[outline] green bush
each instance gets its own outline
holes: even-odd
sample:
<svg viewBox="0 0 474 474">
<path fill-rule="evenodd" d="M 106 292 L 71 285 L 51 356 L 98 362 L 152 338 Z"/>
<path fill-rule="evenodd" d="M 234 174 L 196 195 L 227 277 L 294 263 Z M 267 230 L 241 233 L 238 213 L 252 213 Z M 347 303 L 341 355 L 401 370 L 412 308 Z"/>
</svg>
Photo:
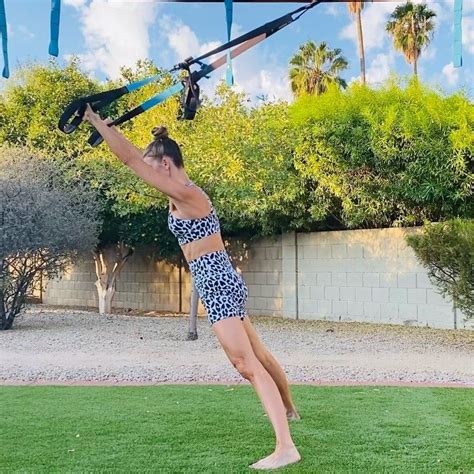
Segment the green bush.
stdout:
<svg viewBox="0 0 474 474">
<path fill-rule="evenodd" d="M 405 226 L 420 225 L 424 220 L 439 221 L 457 217 L 471 217 L 474 213 L 472 196 L 474 149 L 474 107 L 461 92 L 447 97 L 415 80 L 403 88 L 394 81 L 389 81 L 381 89 L 373 89 L 355 84 L 343 92 L 334 87 L 320 97 L 305 97 L 290 107 L 290 115 L 298 131 L 299 142 L 296 151 L 296 166 L 304 178 L 315 183 L 314 193 L 326 198 L 327 211 L 339 216 L 342 223 L 349 228 Z M 315 209 L 314 218 L 319 218 L 320 209 Z"/>
<path fill-rule="evenodd" d="M 455 306 L 464 312 L 469 320 L 474 316 L 474 220 L 453 219 L 449 221 L 438 223 L 426 223 L 421 234 L 406 236 L 407 242 L 414 250 L 417 257 L 427 269 L 430 280 L 440 291 L 444 295 L 449 295 L 453 300 Z"/>
</svg>

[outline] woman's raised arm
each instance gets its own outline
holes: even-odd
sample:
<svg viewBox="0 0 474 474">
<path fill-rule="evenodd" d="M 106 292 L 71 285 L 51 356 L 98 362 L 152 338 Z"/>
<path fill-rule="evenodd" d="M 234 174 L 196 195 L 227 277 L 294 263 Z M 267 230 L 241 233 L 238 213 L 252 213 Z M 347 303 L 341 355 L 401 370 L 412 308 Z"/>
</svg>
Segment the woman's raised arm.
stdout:
<svg viewBox="0 0 474 474">
<path fill-rule="evenodd" d="M 190 192 L 189 188 L 178 186 L 170 177 L 160 174 L 156 171 L 143 160 L 142 151 L 134 145 L 117 129 L 113 126 L 109 128 L 107 120 L 102 120 L 98 114 L 93 111 L 88 103 L 83 119 L 90 122 L 101 135 L 112 151 L 121 161 L 148 184 L 154 187 L 165 194 L 178 201 L 186 200 Z"/>
</svg>

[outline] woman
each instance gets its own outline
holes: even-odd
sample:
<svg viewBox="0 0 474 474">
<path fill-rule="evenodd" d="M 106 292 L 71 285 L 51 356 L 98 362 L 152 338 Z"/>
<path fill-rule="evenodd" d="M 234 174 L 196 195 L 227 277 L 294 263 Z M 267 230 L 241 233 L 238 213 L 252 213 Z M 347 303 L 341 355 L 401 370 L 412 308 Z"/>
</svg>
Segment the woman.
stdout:
<svg viewBox="0 0 474 474">
<path fill-rule="evenodd" d="M 179 147 L 174 140 L 170 139 L 164 127 L 154 128 L 152 132 L 155 138 L 143 152 L 126 139 L 115 127 L 108 127 L 109 120 L 103 120 L 88 106 L 83 118 L 92 124 L 102 136 L 114 154 L 127 166 L 147 183 L 168 196 L 170 205 L 168 225 L 170 229 L 177 238 L 191 271 L 200 297 L 208 313 L 208 320 L 229 359 L 242 376 L 251 382 L 257 393 L 272 424 L 276 437 L 276 448 L 274 453 L 249 466 L 258 469 L 272 469 L 298 462 L 301 457 L 292 440 L 289 430 L 288 419 L 300 419 L 292 401 L 286 377 L 280 365 L 259 339 L 245 311 L 245 305 L 248 291 L 243 279 L 232 267 L 221 237 L 218 218 L 210 200 L 204 192 L 190 181 L 183 166 L 183 160 Z"/>
</svg>

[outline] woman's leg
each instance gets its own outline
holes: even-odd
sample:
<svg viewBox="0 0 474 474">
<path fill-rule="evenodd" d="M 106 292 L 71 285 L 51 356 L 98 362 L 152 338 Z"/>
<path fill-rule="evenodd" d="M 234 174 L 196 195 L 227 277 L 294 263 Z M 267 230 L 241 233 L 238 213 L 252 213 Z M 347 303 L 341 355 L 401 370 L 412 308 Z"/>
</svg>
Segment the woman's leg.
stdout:
<svg viewBox="0 0 474 474">
<path fill-rule="evenodd" d="M 259 469 L 276 468 L 299 461 L 301 457 L 296 448 L 290 434 L 286 412 L 281 396 L 273 379 L 260 362 L 254 352 L 242 322 L 239 317 L 229 317 L 213 323 L 212 328 L 231 362 L 243 377 L 250 381 L 255 389 L 272 424 L 276 437 L 276 449 L 271 455 L 250 466 Z"/>
<path fill-rule="evenodd" d="M 250 341 L 253 350 L 256 356 L 276 383 L 286 410 L 287 417 L 291 420 L 299 420 L 300 418 L 292 399 L 287 378 L 280 364 L 271 353 L 263 344 L 259 338 L 255 329 L 248 316 L 243 319 L 243 324 Z"/>
</svg>

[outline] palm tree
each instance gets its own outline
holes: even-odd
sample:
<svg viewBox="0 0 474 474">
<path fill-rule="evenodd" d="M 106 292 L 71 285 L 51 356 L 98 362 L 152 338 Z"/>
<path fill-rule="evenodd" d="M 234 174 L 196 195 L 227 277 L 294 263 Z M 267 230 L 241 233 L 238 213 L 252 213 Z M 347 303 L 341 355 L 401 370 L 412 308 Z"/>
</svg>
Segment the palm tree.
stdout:
<svg viewBox="0 0 474 474">
<path fill-rule="evenodd" d="M 361 75 L 362 83 L 365 84 L 366 82 L 365 59 L 365 55 L 363 37 L 362 25 L 361 16 L 361 12 L 364 7 L 364 1 L 358 0 L 360 1 L 349 1 L 348 4 L 349 13 L 355 15 L 357 28 L 358 38 L 358 44 L 360 63 Z"/>
<path fill-rule="evenodd" d="M 301 46 L 298 51 L 291 59 L 289 64 L 293 66 L 289 72 L 289 76 L 292 90 L 295 96 L 299 96 L 303 94 L 312 94 L 319 95 L 325 92 L 330 84 L 337 84 L 343 88 L 347 87 L 346 81 L 338 76 L 348 65 L 348 61 L 341 55 L 341 49 L 330 49 L 324 41 L 317 46 L 311 41 L 309 41 Z"/>
<path fill-rule="evenodd" d="M 403 53 L 408 63 L 414 65 L 414 75 L 417 76 L 417 62 L 423 48 L 427 47 L 432 38 L 434 27 L 434 23 L 433 19 L 437 14 L 428 8 L 426 4 L 414 4 L 409 0 L 405 5 L 397 6 L 386 25 L 386 31 L 392 35 L 395 48 Z"/>
</svg>

